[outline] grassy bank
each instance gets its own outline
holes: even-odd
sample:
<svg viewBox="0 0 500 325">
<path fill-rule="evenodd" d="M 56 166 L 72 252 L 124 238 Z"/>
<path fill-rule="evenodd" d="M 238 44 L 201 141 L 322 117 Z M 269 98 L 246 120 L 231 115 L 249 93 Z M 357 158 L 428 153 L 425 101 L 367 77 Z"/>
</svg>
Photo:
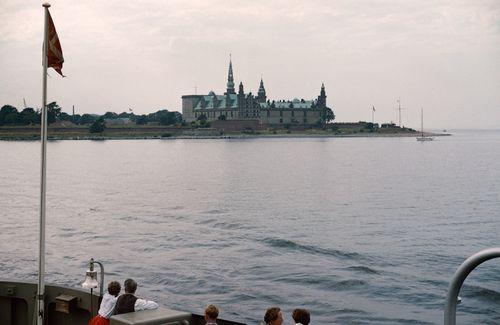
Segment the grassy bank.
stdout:
<svg viewBox="0 0 500 325">
<path fill-rule="evenodd" d="M 416 136 L 420 133 L 411 129 L 401 128 L 380 128 L 372 130 L 361 128 L 351 128 L 331 127 L 323 129 L 314 128 L 308 129 L 287 129 L 269 128 L 261 130 L 246 130 L 235 132 L 225 132 L 221 129 L 207 128 L 192 128 L 185 126 L 163 126 L 133 125 L 131 126 L 112 126 L 108 127 L 101 133 L 90 133 L 88 126 L 73 126 L 69 127 L 53 126 L 49 126 L 48 131 L 48 138 L 54 140 L 63 140 L 67 139 L 76 140 L 127 139 L 148 139 L 171 138 L 235 138 L 258 137 L 372 137 Z M 38 140 L 40 137 L 40 126 L 4 126 L 0 128 L 0 140 Z M 444 134 L 431 134 L 434 135 L 446 135 Z"/>
</svg>

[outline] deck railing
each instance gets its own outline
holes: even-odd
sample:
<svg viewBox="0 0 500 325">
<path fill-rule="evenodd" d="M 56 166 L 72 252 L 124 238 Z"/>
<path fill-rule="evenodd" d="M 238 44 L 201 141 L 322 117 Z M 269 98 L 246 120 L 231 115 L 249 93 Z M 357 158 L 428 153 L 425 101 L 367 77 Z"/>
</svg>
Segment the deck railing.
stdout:
<svg viewBox="0 0 500 325">
<path fill-rule="evenodd" d="M 456 325 L 456 310 L 459 292 L 465 280 L 472 270 L 473 270 L 482 263 L 491 259 L 500 257 L 500 247 L 485 249 L 476 253 L 465 260 L 456 271 L 451 281 L 448 291 L 444 316 L 444 325 Z"/>
</svg>

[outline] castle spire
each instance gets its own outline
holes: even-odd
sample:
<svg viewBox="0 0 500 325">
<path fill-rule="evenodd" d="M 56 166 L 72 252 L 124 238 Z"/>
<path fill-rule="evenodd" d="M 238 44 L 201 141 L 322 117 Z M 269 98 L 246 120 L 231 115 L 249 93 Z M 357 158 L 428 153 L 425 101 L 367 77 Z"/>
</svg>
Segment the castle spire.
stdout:
<svg viewBox="0 0 500 325">
<path fill-rule="evenodd" d="M 262 77 L 260 81 L 259 92 L 261 91 L 265 92 L 264 83 L 263 84 L 263 80 Z"/>
<path fill-rule="evenodd" d="M 239 93 L 237 94 L 241 95 L 244 95 L 244 87 L 242 82 L 240 82 L 239 87 Z"/>
<path fill-rule="evenodd" d="M 266 101 L 266 92 L 264 86 L 263 80 L 261 76 L 260 86 L 259 87 L 257 99 L 258 99 L 258 102 L 263 103 L 267 102 Z"/>
<path fill-rule="evenodd" d="M 235 94 L 234 83 L 233 71 L 232 66 L 232 62 L 231 55 L 230 53 L 230 58 L 228 74 L 227 87 L 227 94 Z"/>
<path fill-rule="evenodd" d="M 327 96 L 326 95 L 324 83 L 322 83 L 320 94 L 318 97 L 317 102 L 318 107 L 326 108 L 326 100 Z"/>
</svg>

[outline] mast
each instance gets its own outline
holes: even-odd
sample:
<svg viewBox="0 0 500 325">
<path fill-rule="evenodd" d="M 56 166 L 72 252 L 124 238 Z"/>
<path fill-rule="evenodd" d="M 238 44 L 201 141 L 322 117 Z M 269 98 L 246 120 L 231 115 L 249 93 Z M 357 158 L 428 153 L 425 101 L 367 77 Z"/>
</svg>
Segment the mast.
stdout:
<svg viewBox="0 0 500 325">
<path fill-rule="evenodd" d="M 401 105 L 400 96 L 397 101 L 398 103 L 399 119 L 399 125 L 397 126 L 401 127 L 401 109 L 402 111 Z"/>
<path fill-rule="evenodd" d="M 423 108 L 421 108 L 421 136 L 424 137 L 423 122 Z"/>
<path fill-rule="evenodd" d="M 40 207 L 39 230 L 39 260 L 37 300 L 37 325 L 44 325 L 44 307 L 45 285 L 44 281 L 45 265 L 45 221 L 46 199 L 46 155 L 47 133 L 47 109 L 46 105 L 47 93 L 47 77 L 48 55 L 48 19 L 50 3 L 43 3 L 44 11 L 44 31 L 43 54 L 43 71 L 41 121 L 41 163 L 40 196 Z"/>
</svg>

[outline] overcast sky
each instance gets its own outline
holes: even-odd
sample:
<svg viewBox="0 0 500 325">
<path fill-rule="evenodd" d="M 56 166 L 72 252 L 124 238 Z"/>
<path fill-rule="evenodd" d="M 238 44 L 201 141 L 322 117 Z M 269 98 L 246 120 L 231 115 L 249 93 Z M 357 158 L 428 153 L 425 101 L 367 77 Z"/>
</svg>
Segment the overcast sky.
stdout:
<svg viewBox="0 0 500 325">
<path fill-rule="evenodd" d="M 397 0 L 371 1 L 314 0 L 210 1 L 167 0 L 127 1 L 104 0 L 88 1 L 52 0 L 51 12 L 61 42 L 65 59 L 63 71 L 67 77 L 62 78 L 50 68 L 48 86 L 48 100 L 58 102 L 67 113 L 74 104 L 77 113 L 103 113 L 109 110 L 119 112 L 132 108 L 135 114 L 148 113 L 161 109 L 181 110 L 181 96 L 187 94 L 215 92 L 220 94 L 225 91 L 229 54 L 232 53 L 235 83 L 244 82 L 245 91 L 256 93 L 262 75 L 269 99 L 317 98 L 322 81 L 326 86 L 328 106 L 334 109 L 338 121 L 371 120 L 371 106 L 376 106 L 375 122 L 397 121 L 397 98 L 401 96 L 403 125 L 419 128 L 420 108 L 424 107 L 426 128 L 500 128 L 500 0 L 407 1 Z M 43 37 L 43 9 L 39 0 L 0 0 L 0 105 L 10 104 L 22 109 L 24 97 L 28 106 L 41 107 L 41 52 Z"/>
</svg>

